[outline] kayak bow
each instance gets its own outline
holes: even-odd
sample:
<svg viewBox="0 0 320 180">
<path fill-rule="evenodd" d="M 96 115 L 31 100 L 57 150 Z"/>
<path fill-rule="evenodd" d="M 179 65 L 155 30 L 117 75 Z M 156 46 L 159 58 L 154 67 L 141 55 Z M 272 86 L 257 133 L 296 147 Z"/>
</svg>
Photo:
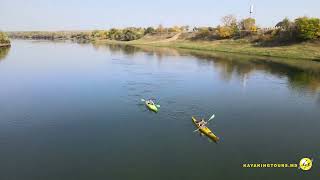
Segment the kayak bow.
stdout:
<svg viewBox="0 0 320 180">
<path fill-rule="evenodd" d="M 199 130 L 199 131 L 207 136 L 215 142 L 219 141 L 219 137 L 218 137 L 214 134 L 212 132 L 209 128 L 205 126 L 206 127 L 200 127 L 197 122 L 198 122 L 195 117 L 192 117 L 192 120 L 195 125 Z"/>
</svg>

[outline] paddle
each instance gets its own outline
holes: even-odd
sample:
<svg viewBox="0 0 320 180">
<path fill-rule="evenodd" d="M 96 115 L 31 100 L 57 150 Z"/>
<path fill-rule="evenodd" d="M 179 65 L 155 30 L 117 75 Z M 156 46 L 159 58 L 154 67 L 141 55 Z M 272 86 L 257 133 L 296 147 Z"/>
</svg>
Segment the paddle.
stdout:
<svg viewBox="0 0 320 180">
<path fill-rule="evenodd" d="M 199 131 L 199 128 L 195 130 L 192 132 L 196 132 Z"/>
<path fill-rule="evenodd" d="M 152 97 L 149 99 L 153 101 L 156 106 L 156 107 L 160 108 L 160 105 L 159 104 L 155 104 L 155 102 L 158 100 L 154 97 Z"/>
<path fill-rule="evenodd" d="M 207 123 L 208 122 L 214 118 L 215 116 L 215 114 L 214 114 L 208 119 Z"/>
</svg>

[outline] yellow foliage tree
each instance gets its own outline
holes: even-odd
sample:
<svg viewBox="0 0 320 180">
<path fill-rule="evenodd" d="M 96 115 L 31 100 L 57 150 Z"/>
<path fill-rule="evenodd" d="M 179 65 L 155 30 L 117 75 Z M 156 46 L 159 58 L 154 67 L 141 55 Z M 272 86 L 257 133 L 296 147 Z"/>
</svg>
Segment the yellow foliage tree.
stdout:
<svg viewBox="0 0 320 180">
<path fill-rule="evenodd" d="M 216 32 L 217 33 L 219 37 L 224 39 L 225 38 L 231 38 L 234 34 L 234 29 L 232 27 L 226 26 L 218 26 Z"/>
</svg>

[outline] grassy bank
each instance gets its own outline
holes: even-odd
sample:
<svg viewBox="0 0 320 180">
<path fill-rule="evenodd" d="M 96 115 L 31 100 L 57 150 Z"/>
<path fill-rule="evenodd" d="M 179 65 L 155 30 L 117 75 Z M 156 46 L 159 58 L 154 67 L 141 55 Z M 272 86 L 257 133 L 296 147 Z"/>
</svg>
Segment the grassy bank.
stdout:
<svg viewBox="0 0 320 180">
<path fill-rule="evenodd" d="M 105 43 L 118 44 L 135 45 L 139 45 L 159 47 L 166 47 L 186 49 L 195 50 L 210 51 L 230 53 L 236 53 L 241 54 L 262 56 L 275 57 L 287 58 L 294 59 L 298 59 L 315 60 L 320 61 L 320 42 L 307 42 L 289 45 L 268 47 L 263 46 L 244 40 L 225 40 L 205 41 L 201 41 L 179 40 L 179 39 L 171 41 L 170 40 L 164 41 L 151 41 L 143 39 L 138 40 L 126 42 L 118 41 L 112 41 L 108 40 L 104 41 L 97 41 L 94 43 Z"/>
</svg>

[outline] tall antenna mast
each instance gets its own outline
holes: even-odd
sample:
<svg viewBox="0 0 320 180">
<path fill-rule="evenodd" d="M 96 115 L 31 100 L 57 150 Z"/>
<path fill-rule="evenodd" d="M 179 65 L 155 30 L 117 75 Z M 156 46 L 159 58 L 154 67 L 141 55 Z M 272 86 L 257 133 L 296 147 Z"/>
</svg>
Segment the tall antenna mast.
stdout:
<svg viewBox="0 0 320 180">
<path fill-rule="evenodd" d="M 252 3 L 250 6 L 250 18 L 251 18 L 254 11 L 254 7 Z"/>
</svg>

